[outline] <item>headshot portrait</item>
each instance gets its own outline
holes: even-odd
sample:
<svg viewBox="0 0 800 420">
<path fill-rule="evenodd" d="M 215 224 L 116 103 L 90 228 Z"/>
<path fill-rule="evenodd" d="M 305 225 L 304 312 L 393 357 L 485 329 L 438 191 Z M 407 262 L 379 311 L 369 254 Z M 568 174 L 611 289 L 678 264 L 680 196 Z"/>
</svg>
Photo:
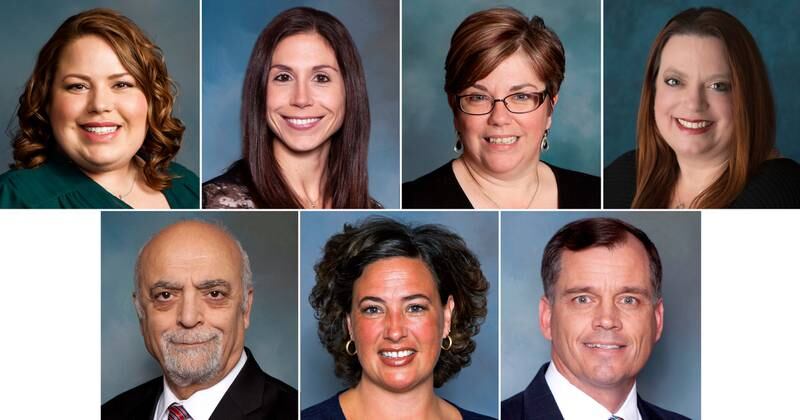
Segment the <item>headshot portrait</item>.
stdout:
<svg viewBox="0 0 800 420">
<path fill-rule="evenodd" d="M 600 5 L 567 0 L 556 5 L 539 1 L 511 1 L 503 7 L 488 8 L 484 1 L 445 1 L 434 4 L 407 0 L 403 5 L 403 208 L 472 208 L 491 209 L 560 208 L 600 208 Z"/>
<path fill-rule="evenodd" d="M 392 2 L 371 2 L 364 0 L 244 2 L 235 3 L 209 2 L 203 3 L 203 151 L 203 208 L 399 208 L 399 4 Z"/>
<path fill-rule="evenodd" d="M 101 321 L 101 414 L 103 419 L 208 419 L 297 418 L 297 215 L 292 212 L 251 213 L 177 212 L 106 212 L 102 214 Z"/>
<path fill-rule="evenodd" d="M 768 0 L 755 5 L 749 1 L 729 1 L 722 8 L 706 7 L 685 0 L 655 5 L 626 1 L 605 3 L 605 18 L 615 24 L 605 26 L 605 80 L 604 207 L 612 208 L 800 208 L 800 148 L 793 139 L 800 125 L 794 116 L 800 111 L 800 101 L 795 94 L 800 83 L 795 76 L 800 60 L 795 54 L 786 54 L 787 42 L 800 36 L 800 31 L 795 22 L 800 13 L 800 5 Z"/>
<path fill-rule="evenodd" d="M 301 381 L 303 385 L 301 419 L 391 418 L 401 412 L 413 418 L 451 418 L 480 419 L 497 417 L 498 340 L 497 321 L 497 212 L 433 213 L 304 212 L 301 216 Z"/>
<path fill-rule="evenodd" d="M 16 2 L 5 9 L 2 35 L 6 40 L 0 50 L 9 59 L 0 88 L 0 114 L 7 123 L 7 139 L 0 147 L 5 167 L 0 174 L 0 208 L 87 208 L 91 209 L 168 208 L 198 208 L 200 204 L 197 171 L 199 167 L 199 49 L 198 44 L 199 6 L 191 1 L 169 5 L 79 1 L 67 2 L 45 1 L 34 3 Z"/>
<path fill-rule="evenodd" d="M 590 212 L 564 212 L 560 213 L 511 213 L 502 215 L 502 357 L 501 414 L 504 419 L 682 419 L 700 417 L 700 212 Z"/>
</svg>

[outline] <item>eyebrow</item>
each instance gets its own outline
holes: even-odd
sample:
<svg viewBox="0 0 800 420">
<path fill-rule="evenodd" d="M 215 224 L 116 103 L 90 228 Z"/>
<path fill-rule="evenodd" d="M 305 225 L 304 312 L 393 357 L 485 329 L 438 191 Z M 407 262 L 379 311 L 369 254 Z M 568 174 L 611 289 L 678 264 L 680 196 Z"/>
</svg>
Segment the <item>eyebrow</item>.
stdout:
<svg viewBox="0 0 800 420">
<path fill-rule="evenodd" d="M 225 280 L 221 279 L 212 279 L 210 280 L 206 280 L 201 282 L 196 286 L 198 289 L 205 290 L 214 288 L 219 287 L 225 288 L 226 290 L 230 290 L 231 286 L 229 282 Z"/>
<path fill-rule="evenodd" d="M 529 87 L 534 89 L 538 89 L 536 86 L 530 83 L 525 83 L 516 85 L 510 87 L 508 91 L 513 92 L 521 90 L 524 88 Z M 486 92 L 490 92 L 488 88 L 480 84 L 475 84 L 470 87 Z"/>
<path fill-rule="evenodd" d="M 637 287 L 627 286 L 629 287 L 624 287 L 616 294 L 636 294 L 646 296 L 651 296 L 649 289 Z M 570 288 L 564 291 L 564 294 L 592 293 L 595 293 L 595 288 L 588 286 L 590 287 L 580 287 Z"/>
<path fill-rule="evenodd" d="M 165 280 L 160 280 L 152 285 L 149 289 L 151 292 L 157 289 L 178 290 L 183 290 L 183 285 L 179 283 Z"/>
<path fill-rule="evenodd" d="M 672 67 L 669 67 L 664 69 L 663 73 L 665 74 L 669 73 L 673 73 L 677 75 L 682 78 L 687 78 L 687 74 L 683 72 Z M 730 73 L 718 73 L 710 75 L 706 79 L 718 79 L 722 78 L 727 79 L 731 79 Z"/>
<path fill-rule="evenodd" d="M 62 80 L 66 79 L 70 77 L 78 78 L 83 80 L 90 81 L 91 79 L 89 76 L 81 74 L 71 73 L 66 75 L 62 78 Z M 107 79 L 116 79 L 127 76 L 131 76 L 128 72 L 125 72 L 121 73 L 116 73 L 108 76 Z"/>
<path fill-rule="evenodd" d="M 427 295 L 423 294 L 414 294 L 412 295 L 406 296 L 401 299 L 404 301 L 409 301 L 417 299 L 423 299 L 431 303 L 431 299 Z M 385 300 L 379 297 L 373 296 L 366 296 L 359 300 L 359 304 L 360 304 L 366 301 L 373 301 L 378 303 L 385 304 L 386 302 Z"/>
<path fill-rule="evenodd" d="M 340 71 L 331 65 L 323 64 L 321 65 L 317 65 L 312 67 L 312 71 L 317 71 L 325 69 L 329 69 L 338 73 Z M 286 71 L 293 71 L 293 68 L 282 64 L 273 64 L 269 69 L 276 69 Z"/>
</svg>

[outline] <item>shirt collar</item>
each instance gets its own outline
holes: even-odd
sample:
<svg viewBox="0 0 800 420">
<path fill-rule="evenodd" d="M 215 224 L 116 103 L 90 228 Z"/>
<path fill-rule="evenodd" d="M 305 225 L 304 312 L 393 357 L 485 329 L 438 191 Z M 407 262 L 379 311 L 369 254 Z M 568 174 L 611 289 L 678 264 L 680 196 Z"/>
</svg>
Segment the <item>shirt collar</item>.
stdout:
<svg viewBox="0 0 800 420">
<path fill-rule="evenodd" d="M 616 412 L 612 413 L 599 403 L 571 383 L 562 375 L 551 361 L 545 375 L 545 379 L 562 415 L 565 420 L 584 420 L 589 419 L 606 420 L 613 415 L 620 417 L 626 420 L 642 420 L 637 405 L 637 399 L 636 384 L 633 385 L 620 409 Z"/>
<path fill-rule="evenodd" d="M 176 402 L 184 407 L 191 417 L 195 420 L 208 420 L 234 380 L 242 369 L 247 359 L 246 352 L 242 351 L 239 361 L 230 372 L 217 383 L 210 387 L 196 392 L 185 400 L 181 400 L 173 393 L 164 377 L 163 382 L 163 391 L 158 401 L 155 413 L 154 420 L 166 420 L 168 417 L 167 409 L 171 404 Z"/>
</svg>

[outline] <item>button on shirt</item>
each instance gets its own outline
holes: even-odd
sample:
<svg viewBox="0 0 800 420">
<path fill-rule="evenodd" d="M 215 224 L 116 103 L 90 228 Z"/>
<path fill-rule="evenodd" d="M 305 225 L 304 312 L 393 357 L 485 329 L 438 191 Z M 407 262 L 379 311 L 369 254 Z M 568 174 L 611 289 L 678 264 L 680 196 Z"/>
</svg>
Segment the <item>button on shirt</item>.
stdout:
<svg viewBox="0 0 800 420">
<path fill-rule="evenodd" d="M 177 403 L 183 406 L 193 420 L 208 420 L 227 391 L 243 367 L 248 358 L 243 350 L 239 360 L 232 370 L 218 383 L 208 388 L 196 392 L 185 400 L 181 400 L 173 393 L 165 378 L 163 385 L 164 390 L 159 398 L 154 415 L 153 420 L 168 420 L 168 407 L 173 403 Z"/>
<path fill-rule="evenodd" d="M 637 395 L 635 382 L 619 410 L 613 413 L 571 383 L 562 375 L 551 361 L 545 375 L 545 379 L 555 400 L 564 420 L 608 420 L 612 415 L 620 417 L 625 420 L 642 420 L 637 407 Z"/>
</svg>

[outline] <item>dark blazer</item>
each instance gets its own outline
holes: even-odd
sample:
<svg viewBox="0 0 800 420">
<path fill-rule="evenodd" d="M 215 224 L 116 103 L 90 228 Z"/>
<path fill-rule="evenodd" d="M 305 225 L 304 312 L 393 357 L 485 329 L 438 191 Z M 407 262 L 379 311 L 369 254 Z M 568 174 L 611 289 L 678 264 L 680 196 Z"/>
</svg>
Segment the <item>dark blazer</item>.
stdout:
<svg viewBox="0 0 800 420">
<path fill-rule="evenodd" d="M 501 419 L 506 420 L 564 420 L 544 377 L 550 363 L 545 363 L 540 369 L 535 377 L 525 390 L 515 395 L 501 403 Z M 676 413 L 662 409 L 645 401 L 637 394 L 638 408 L 643 420 L 689 420 L 688 418 Z"/>
<path fill-rule="evenodd" d="M 249 349 L 245 348 L 247 361 L 211 415 L 210 420 L 263 419 L 297 419 L 297 390 L 262 371 Z M 152 420 L 159 397 L 163 390 L 163 378 L 159 377 L 125 392 L 115 397 L 101 406 L 101 419 Z"/>
</svg>

